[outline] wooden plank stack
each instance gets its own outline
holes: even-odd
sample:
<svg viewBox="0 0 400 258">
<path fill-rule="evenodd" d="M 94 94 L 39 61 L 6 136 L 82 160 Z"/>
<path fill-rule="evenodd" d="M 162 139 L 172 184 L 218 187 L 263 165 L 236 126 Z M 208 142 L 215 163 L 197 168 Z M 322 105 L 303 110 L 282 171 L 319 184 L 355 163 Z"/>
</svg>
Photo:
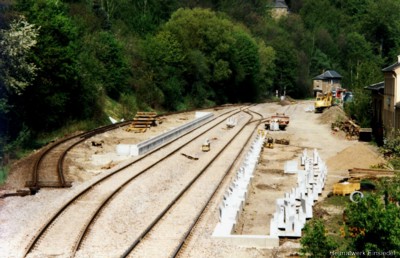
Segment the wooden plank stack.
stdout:
<svg viewBox="0 0 400 258">
<path fill-rule="evenodd" d="M 157 118 L 157 113 L 155 112 L 137 112 L 131 124 L 131 125 L 125 130 L 129 132 L 132 131 L 136 133 L 142 133 L 146 132 L 146 130 L 152 126 L 156 126 L 157 125 L 157 121 L 156 116 Z"/>
<path fill-rule="evenodd" d="M 397 174 L 395 173 L 400 173 L 400 171 L 396 170 L 375 169 L 374 169 L 354 168 L 353 169 L 349 169 L 349 174 L 350 178 L 358 178 L 362 179 L 364 178 L 368 178 L 372 179 L 373 178 L 390 177 L 393 177 Z"/>
</svg>

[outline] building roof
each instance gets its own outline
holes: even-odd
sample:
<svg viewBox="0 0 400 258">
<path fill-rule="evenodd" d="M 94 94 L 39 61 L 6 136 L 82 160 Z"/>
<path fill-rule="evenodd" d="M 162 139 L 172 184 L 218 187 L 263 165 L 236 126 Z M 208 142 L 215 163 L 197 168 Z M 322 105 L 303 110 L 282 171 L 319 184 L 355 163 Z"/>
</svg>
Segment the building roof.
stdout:
<svg viewBox="0 0 400 258">
<path fill-rule="evenodd" d="M 278 8 L 285 8 L 287 9 L 288 7 L 285 1 L 283 0 L 276 0 L 275 2 L 275 6 L 273 7 Z"/>
<path fill-rule="evenodd" d="M 373 84 L 372 84 L 368 86 L 364 87 L 364 89 L 372 90 L 374 91 L 378 91 L 382 89 L 384 89 L 385 83 L 384 85 L 384 81 L 380 82 L 377 83 Z"/>
<path fill-rule="evenodd" d="M 343 77 L 340 74 L 333 70 L 328 70 L 324 72 L 324 73 L 317 76 L 312 79 L 314 80 L 318 80 L 335 79 L 340 79 Z"/>
<path fill-rule="evenodd" d="M 400 67 L 400 62 L 397 62 L 387 67 L 382 69 L 382 72 L 387 72 L 394 71 L 399 65 Z"/>
</svg>

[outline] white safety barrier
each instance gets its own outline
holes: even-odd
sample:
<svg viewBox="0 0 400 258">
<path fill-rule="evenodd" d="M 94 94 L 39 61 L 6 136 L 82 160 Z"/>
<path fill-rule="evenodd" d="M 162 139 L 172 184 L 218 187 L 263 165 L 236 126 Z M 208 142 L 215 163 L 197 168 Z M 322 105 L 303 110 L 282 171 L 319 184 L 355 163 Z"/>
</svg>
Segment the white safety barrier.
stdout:
<svg viewBox="0 0 400 258">
<path fill-rule="evenodd" d="M 306 220 L 313 217 L 312 209 L 314 202 L 318 200 L 319 195 L 321 194 L 325 184 L 327 173 L 327 167 L 320 157 L 316 149 L 314 149 L 312 157 L 307 157 L 307 150 L 305 149 L 301 157 L 301 163 L 305 169 L 298 171 L 298 178 L 297 187 L 292 189 L 291 192 L 285 194 L 284 198 L 281 198 L 276 201 L 276 211 L 274 214 L 270 224 L 270 236 L 285 237 L 301 237 L 301 231 L 305 224 Z"/>
<path fill-rule="evenodd" d="M 219 207 L 219 222 L 213 232 L 213 237 L 222 238 L 233 243 L 238 244 L 242 246 L 257 247 L 263 248 L 268 247 L 274 247 L 279 245 L 279 238 L 275 237 L 254 235 L 233 235 L 237 221 L 243 208 L 252 178 L 258 162 L 265 138 L 265 133 L 259 133 L 253 143 L 242 165 L 237 172 L 236 176 L 228 188 Z"/>
<path fill-rule="evenodd" d="M 196 119 L 190 122 L 169 131 L 165 133 L 152 138 L 135 145 L 125 144 L 118 144 L 116 150 L 118 155 L 133 156 L 137 156 L 145 153 L 177 137 L 193 128 L 198 127 L 214 115 L 212 113 L 204 112 L 196 112 Z"/>
</svg>

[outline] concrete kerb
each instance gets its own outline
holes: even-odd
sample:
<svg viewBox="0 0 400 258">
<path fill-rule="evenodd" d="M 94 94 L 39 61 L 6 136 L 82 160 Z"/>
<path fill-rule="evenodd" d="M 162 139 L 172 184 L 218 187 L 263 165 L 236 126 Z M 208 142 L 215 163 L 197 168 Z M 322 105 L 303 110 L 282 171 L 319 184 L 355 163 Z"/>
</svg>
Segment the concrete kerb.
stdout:
<svg viewBox="0 0 400 258">
<path fill-rule="evenodd" d="M 205 112 L 196 112 L 196 119 L 183 125 L 173 129 L 167 132 L 144 141 L 138 144 L 130 145 L 132 144 L 117 144 L 116 150 L 118 155 L 129 156 L 137 156 L 145 153 L 177 137 L 191 129 L 199 126 L 214 115 L 213 113 Z"/>
<path fill-rule="evenodd" d="M 314 202 L 318 200 L 319 195 L 321 194 L 325 184 L 327 172 L 327 167 L 315 149 L 311 158 L 307 156 L 307 152 L 305 149 L 301 158 L 301 162 L 304 167 L 303 171 L 298 171 L 298 180 L 297 187 L 292 189 L 291 192 L 285 194 L 284 198 L 277 199 L 277 207 L 272 219 L 271 218 L 270 235 L 272 236 L 287 237 L 301 237 L 301 231 L 304 226 L 307 219 L 312 218 L 312 209 Z"/>
<path fill-rule="evenodd" d="M 215 228 L 212 236 L 215 238 L 222 239 L 228 243 L 245 247 L 266 248 L 279 247 L 279 239 L 277 236 L 259 235 L 234 235 L 235 228 L 247 196 L 247 191 L 259 158 L 265 138 L 265 134 L 258 134 L 245 158 L 234 179 L 230 185 L 219 208 L 220 215 L 219 222 Z"/>
</svg>

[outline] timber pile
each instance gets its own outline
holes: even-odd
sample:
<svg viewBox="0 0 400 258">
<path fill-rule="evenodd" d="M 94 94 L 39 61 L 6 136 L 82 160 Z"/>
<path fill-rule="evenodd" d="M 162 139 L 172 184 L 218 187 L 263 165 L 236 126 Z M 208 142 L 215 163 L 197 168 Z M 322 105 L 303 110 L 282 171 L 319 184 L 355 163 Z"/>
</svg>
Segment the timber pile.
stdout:
<svg viewBox="0 0 400 258">
<path fill-rule="evenodd" d="M 393 177 L 398 173 L 400 172 L 400 171 L 395 170 L 375 169 L 368 169 L 358 168 L 348 169 L 350 178 L 357 178 L 361 179 L 366 178 L 376 178 L 389 177 Z"/>
<path fill-rule="evenodd" d="M 156 126 L 157 124 L 157 119 L 156 121 L 157 113 L 155 112 L 137 112 L 134 118 L 132 124 L 131 122 L 130 126 L 125 130 L 129 132 L 132 131 L 136 133 L 142 133 L 146 132 L 146 130 L 152 126 Z"/>
<path fill-rule="evenodd" d="M 349 139 L 357 139 L 359 138 L 360 130 L 360 126 L 356 124 L 351 120 L 345 120 L 344 122 L 338 121 L 335 122 L 331 124 L 331 126 L 332 130 L 337 131 L 339 131 L 340 130 L 345 132 L 346 134 L 346 138 Z"/>
<path fill-rule="evenodd" d="M 277 144 L 288 145 L 290 144 L 290 140 L 283 138 L 281 139 L 275 139 L 275 143 Z"/>
</svg>

